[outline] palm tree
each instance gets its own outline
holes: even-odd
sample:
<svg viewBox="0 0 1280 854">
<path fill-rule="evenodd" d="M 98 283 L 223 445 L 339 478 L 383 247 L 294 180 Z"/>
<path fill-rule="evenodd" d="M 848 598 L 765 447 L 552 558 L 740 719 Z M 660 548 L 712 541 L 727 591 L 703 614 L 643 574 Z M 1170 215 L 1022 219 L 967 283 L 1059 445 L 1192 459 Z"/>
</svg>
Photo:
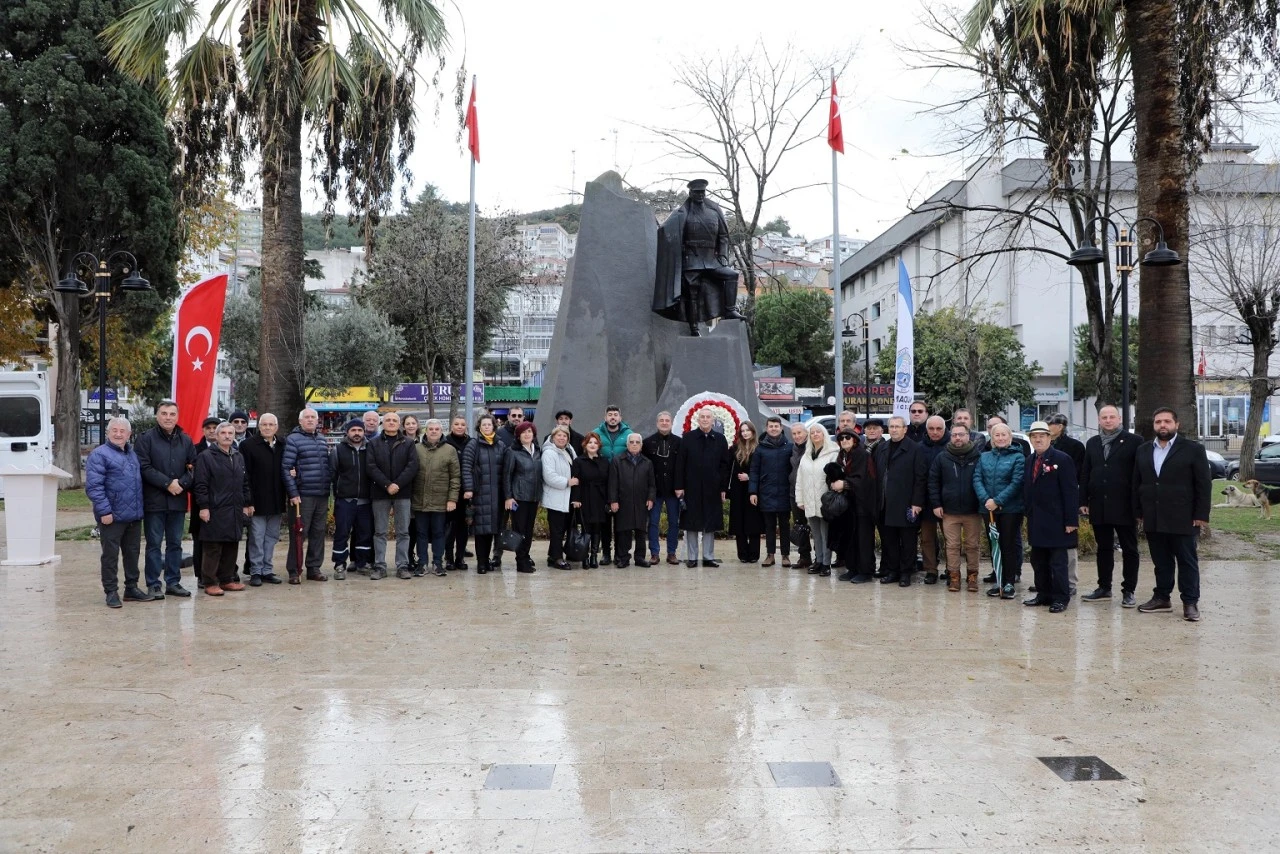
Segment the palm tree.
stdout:
<svg viewBox="0 0 1280 854">
<path fill-rule="evenodd" d="M 1229 68 L 1259 68 L 1274 76 L 1280 0 L 1072 0 L 977 0 L 966 20 L 968 39 L 974 43 L 991 30 L 1010 52 L 1027 58 L 1030 73 L 1047 52 L 1042 43 L 1051 38 L 1066 46 L 1061 52 L 1075 55 L 1080 41 L 1111 40 L 1114 53 L 1128 58 L 1132 75 L 1138 196 L 1137 217 L 1150 217 L 1161 223 L 1170 247 L 1186 259 L 1189 251 L 1189 182 L 1211 138 L 1211 107 L 1218 94 L 1219 76 Z M 1144 269 L 1139 279 L 1139 320 L 1140 410 L 1167 404 L 1183 414 L 1181 428 L 1194 436 L 1197 426 L 1192 357 L 1189 267 L 1183 266 Z M 1075 70 L 1087 78 L 1097 66 L 1077 66 Z M 1018 26 L 992 28 L 1007 19 L 1017 20 Z M 1152 235 L 1143 232 L 1141 243 L 1149 243 Z"/>
<path fill-rule="evenodd" d="M 326 214 L 331 215 L 340 192 L 361 220 L 367 246 L 380 215 L 390 208 L 395 176 L 406 173 L 406 160 L 412 148 L 416 62 L 425 54 L 438 54 L 448 41 L 442 15 L 432 0 L 378 0 L 376 17 L 358 0 L 217 0 L 202 27 L 196 0 L 141 0 L 103 31 L 110 59 L 124 72 L 159 91 L 168 106 L 180 149 L 184 203 L 201 197 L 226 170 L 235 185 L 242 183 L 245 158 L 258 158 L 262 201 L 262 327 L 258 407 L 289 422 L 303 405 L 303 277 L 302 184 L 304 132 L 313 140 L 312 163 L 324 193 Z M 180 44 L 180 53 L 170 66 L 167 46 L 174 39 Z"/>
</svg>

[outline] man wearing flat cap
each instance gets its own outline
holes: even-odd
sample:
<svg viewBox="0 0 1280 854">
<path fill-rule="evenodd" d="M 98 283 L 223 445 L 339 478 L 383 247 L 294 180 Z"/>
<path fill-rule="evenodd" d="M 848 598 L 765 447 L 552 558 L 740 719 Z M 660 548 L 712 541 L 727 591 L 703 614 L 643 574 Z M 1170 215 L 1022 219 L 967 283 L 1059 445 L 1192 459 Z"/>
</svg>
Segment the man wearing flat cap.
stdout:
<svg viewBox="0 0 1280 854">
<path fill-rule="evenodd" d="M 727 224 L 721 208 L 707 197 L 708 180 L 696 179 L 688 183 L 689 198 L 668 217 L 659 230 L 653 311 L 666 318 L 688 323 L 691 336 L 699 336 L 698 324 L 719 318 L 746 320 L 736 309 L 738 273 L 729 263 L 729 245 Z"/>
</svg>

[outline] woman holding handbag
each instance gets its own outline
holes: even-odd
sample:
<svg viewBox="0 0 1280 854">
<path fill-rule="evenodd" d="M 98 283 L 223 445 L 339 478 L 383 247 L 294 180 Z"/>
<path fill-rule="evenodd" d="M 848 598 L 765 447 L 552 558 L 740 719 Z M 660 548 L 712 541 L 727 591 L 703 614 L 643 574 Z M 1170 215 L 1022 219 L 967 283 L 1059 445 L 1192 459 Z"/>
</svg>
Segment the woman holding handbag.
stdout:
<svg viewBox="0 0 1280 854">
<path fill-rule="evenodd" d="M 597 556 L 601 545 L 600 538 L 608 513 L 607 492 L 609 472 L 609 463 L 600 454 L 602 443 L 598 435 L 593 431 L 586 434 L 582 441 L 583 454 L 576 458 L 572 466 L 572 475 L 579 482 L 571 489 L 571 506 L 579 512 L 582 521 L 590 537 L 590 552 L 582 564 L 582 569 L 599 568 Z"/>
<path fill-rule="evenodd" d="M 531 573 L 537 571 L 530 554 L 538 503 L 542 496 L 542 468 L 541 453 L 536 441 L 536 431 L 531 421 L 523 421 L 514 429 L 514 442 L 509 449 L 504 466 L 505 506 L 511 514 L 511 530 L 520 535 L 520 543 L 514 550 L 517 573 Z"/>
<path fill-rule="evenodd" d="M 816 423 L 809 429 L 809 447 L 802 457 L 797 471 L 796 494 L 796 504 L 804 513 L 810 526 L 813 546 L 813 565 L 808 569 L 809 574 L 830 575 L 830 547 L 828 541 L 828 523 L 822 516 L 822 496 L 827 490 L 826 465 L 835 461 L 838 451 L 822 424 Z"/>
<path fill-rule="evenodd" d="M 570 526 L 570 499 L 572 487 L 578 484 L 571 471 L 576 454 L 571 446 L 571 434 L 567 427 L 558 424 L 551 432 L 542 450 L 542 504 L 546 508 L 550 535 L 547 559 L 547 566 L 563 570 L 572 569 L 565 559 L 564 549 Z"/>
</svg>

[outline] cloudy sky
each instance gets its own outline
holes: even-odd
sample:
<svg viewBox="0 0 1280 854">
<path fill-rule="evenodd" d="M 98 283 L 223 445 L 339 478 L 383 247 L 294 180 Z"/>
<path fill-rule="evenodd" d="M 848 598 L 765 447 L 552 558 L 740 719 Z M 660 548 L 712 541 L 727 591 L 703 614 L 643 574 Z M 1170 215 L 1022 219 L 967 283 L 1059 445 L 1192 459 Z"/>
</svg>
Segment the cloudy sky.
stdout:
<svg viewBox="0 0 1280 854">
<path fill-rule="evenodd" d="M 735 3 L 652 0 L 638 5 L 567 0 L 545 3 L 488 0 L 449 11 L 453 42 L 443 80 L 445 92 L 420 93 L 417 148 L 412 163 L 416 187 L 433 182 L 449 199 L 467 199 L 468 162 L 464 146 L 458 142 L 451 87 L 459 61 L 478 77 L 482 154 L 477 181 L 477 202 L 489 209 L 533 210 L 568 203 L 587 180 L 616 167 L 631 184 L 650 189 L 680 186 L 671 176 L 702 173 L 677 160 L 644 126 L 671 124 L 693 126 L 701 120 L 685 93 L 673 86 L 674 67 L 688 54 L 750 51 L 757 42 L 777 51 L 789 44 L 814 57 L 845 50 L 854 56 L 841 84 L 847 154 L 840 161 L 841 232 L 871 239 L 963 165 L 956 159 L 927 156 L 940 149 L 937 121 L 919 115 L 920 105 L 941 96 L 939 82 L 923 72 L 912 72 L 894 43 L 923 41 L 921 0 L 884 3 L 814 0 L 786 4 L 741 0 Z M 766 218 L 783 214 L 796 230 L 812 239 L 831 233 L 830 150 L 821 139 L 789 155 L 778 173 L 776 186 L 822 185 L 793 193 L 766 206 Z M 824 106 L 813 116 L 813 131 L 826 132 Z"/>
</svg>

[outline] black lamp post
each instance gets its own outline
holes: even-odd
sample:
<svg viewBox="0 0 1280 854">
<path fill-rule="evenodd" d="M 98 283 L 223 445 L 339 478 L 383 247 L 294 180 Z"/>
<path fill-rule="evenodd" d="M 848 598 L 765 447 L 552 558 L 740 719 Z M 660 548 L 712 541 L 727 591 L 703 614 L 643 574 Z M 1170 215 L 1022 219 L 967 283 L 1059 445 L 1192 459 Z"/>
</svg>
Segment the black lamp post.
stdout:
<svg viewBox="0 0 1280 854">
<path fill-rule="evenodd" d="M 1085 235 L 1091 235 L 1092 226 L 1096 223 L 1109 224 L 1117 238 L 1115 244 L 1116 254 L 1115 269 L 1120 273 L 1121 291 L 1121 341 L 1122 387 L 1121 394 L 1122 428 L 1128 431 L 1130 424 L 1128 273 L 1134 269 L 1132 251 L 1134 244 L 1132 236 L 1136 231 L 1136 226 L 1144 222 L 1151 223 L 1157 228 L 1159 236 L 1156 248 L 1144 255 L 1140 264 L 1150 267 L 1174 266 L 1182 263 L 1179 254 L 1168 247 L 1161 224 L 1153 218 L 1147 217 L 1140 218 L 1131 225 L 1118 225 L 1108 217 L 1098 216 L 1087 223 L 1084 229 Z M 1105 262 L 1107 256 L 1088 236 L 1084 245 L 1073 251 L 1066 262 L 1069 266 L 1084 267 L 1099 265 Z M 1074 358 L 1074 354 L 1069 353 L 1068 358 Z"/>
<path fill-rule="evenodd" d="M 112 269 L 118 267 L 125 276 L 121 283 L 121 288 L 126 291 L 145 291 L 151 289 L 150 282 L 141 276 L 137 268 L 136 258 L 129 252 L 121 250 L 113 252 L 103 260 L 88 252 L 77 253 L 72 259 L 67 273 L 54 287 L 55 291 L 83 297 L 92 295 L 96 301 L 99 319 L 98 387 L 99 399 L 99 443 L 105 442 L 107 433 L 106 403 L 107 345 L 107 307 L 111 297 Z M 92 289 L 81 277 L 81 273 L 92 270 L 94 285 Z"/>
<path fill-rule="evenodd" d="M 844 328 L 842 332 L 842 338 L 849 339 L 857 336 L 850 327 L 848 322 L 854 317 L 860 317 L 862 321 L 862 347 L 864 354 L 864 376 L 865 404 L 866 408 L 864 418 L 869 419 L 871 415 L 871 379 L 869 355 L 869 323 L 865 310 L 853 313 L 844 319 Z M 841 409 L 843 407 L 843 388 L 839 389 Z M 839 357 L 843 360 L 843 352 Z"/>
</svg>

